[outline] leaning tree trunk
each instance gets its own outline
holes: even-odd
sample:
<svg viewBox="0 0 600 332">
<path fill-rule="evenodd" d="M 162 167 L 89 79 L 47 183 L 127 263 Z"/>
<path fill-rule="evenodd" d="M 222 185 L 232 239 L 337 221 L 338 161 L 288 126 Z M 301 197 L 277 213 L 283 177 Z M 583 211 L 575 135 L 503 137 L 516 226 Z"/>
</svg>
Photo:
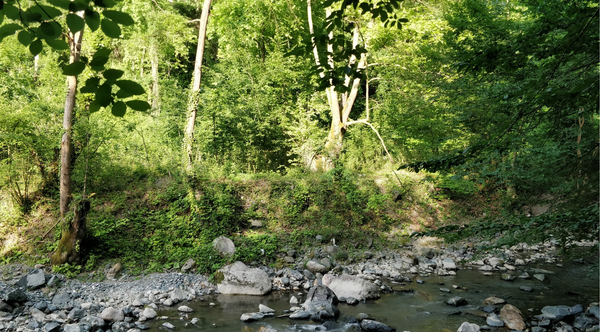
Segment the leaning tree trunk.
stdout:
<svg viewBox="0 0 600 332">
<path fill-rule="evenodd" d="M 190 172 L 193 166 L 193 148 L 195 124 L 199 100 L 199 96 L 201 81 L 202 65 L 208 18 L 211 4 L 211 0 L 205 0 L 203 5 L 200 22 L 200 26 L 198 38 L 198 42 L 194 73 L 191 92 L 188 102 L 188 118 L 184 138 L 184 154 L 185 158 L 184 165 L 186 172 Z"/>
<path fill-rule="evenodd" d="M 78 80 L 78 76 L 67 76 L 68 90 L 66 98 L 63 120 L 63 134 L 61 142 L 61 160 L 60 183 L 60 217 L 63 223 L 62 232 L 62 236 L 56 251 L 51 258 L 52 265 L 58 265 L 66 263 L 77 263 L 79 260 L 79 251 L 80 243 L 85 235 L 85 221 L 87 212 L 89 209 L 89 203 L 83 204 L 85 208 L 77 208 L 73 220 L 68 220 L 67 216 L 71 195 L 72 146 L 71 139 Z M 70 63 L 79 61 L 81 49 L 83 30 L 75 33 L 69 32 L 70 56 Z M 84 12 L 81 11 L 76 14 L 83 18 Z"/>
</svg>

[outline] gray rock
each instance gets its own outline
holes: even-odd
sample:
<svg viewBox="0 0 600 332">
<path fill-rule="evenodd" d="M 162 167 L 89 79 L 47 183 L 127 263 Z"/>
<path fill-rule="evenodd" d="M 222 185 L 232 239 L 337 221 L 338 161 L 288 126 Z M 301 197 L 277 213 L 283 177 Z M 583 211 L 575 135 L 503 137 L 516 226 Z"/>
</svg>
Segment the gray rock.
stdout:
<svg viewBox="0 0 600 332">
<path fill-rule="evenodd" d="M 171 306 L 175 303 L 174 302 L 171 298 L 168 298 L 166 299 L 161 303 L 165 306 Z"/>
<path fill-rule="evenodd" d="M 122 310 L 111 307 L 108 307 L 103 310 L 100 316 L 103 320 L 113 322 L 120 322 L 124 320 L 124 314 Z"/>
<path fill-rule="evenodd" d="M 45 275 L 43 271 L 39 269 L 35 269 L 27 275 L 27 288 L 33 290 L 40 288 L 44 285 L 46 284 L 46 280 Z"/>
<path fill-rule="evenodd" d="M 327 258 L 323 258 L 322 260 L 321 258 L 320 264 L 324 266 L 327 270 L 331 269 L 332 265 L 330 260 Z"/>
<path fill-rule="evenodd" d="M 71 299 L 70 295 L 66 292 L 60 292 L 54 296 L 51 303 L 57 307 L 60 308 L 65 308 L 68 304 L 68 303 Z"/>
<path fill-rule="evenodd" d="M 1 300 L 0 301 L 0 311 L 5 312 L 11 313 L 13 309 L 9 304 Z M 44 303 L 46 302 L 42 302 L 40 303 Z M 41 310 L 45 310 L 45 307 L 44 309 Z"/>
<path fill-rule="evenodd" d="M 492 305 L 505 304 L 506 302 L 505 300 L 494 296 L 486 298 L 483 302 L 483 305 Z"/>
<path fill-rule="evenodd" d="M 311 260 L 306 263 L 306 268 L 313 273 L 324 273 L 328 271 L 329 269 L 325 266 L 321 264 Z"/>
<path fill-rule="evenodd" d="M 147 307 L 143 310 L 142 315 L 148 319 L 151 319 L 156 317 L 157 315 L 156 311 L 154 309 Z"/>
<path fill-rule="evenodd" d="M 34 307 L 30 309 L 30 313 L 31 315 L 34 319 L 35 320 L 40 323 L 45 321 L 46 315 L 46 314 L 42 312 L 42 311 Z"/>
<path fill-rule="evenodd" d="M 106 278 L 110 280 L 116 280 L 117 277 L 121 271 L 122 267 L 120 263 L 116 262 L 106 273 Z"/>
<path fill-rule="evenodd" d="M 581 304 L 578 304 L 570 308 L 570 311 L 572 315 L 577 315 L 583 312 L 584 311 L 583 308 Z"/>
<path fill-rule="evenodd" d="M 290 282 L 290 279 L 286 277 L 282 277 L 281 279 L 280 277 L 280 280 L 283 286 L 285 287 L 289 286 Z"/>
<path fill-rule="evenodd" d="M 171 302 L 176 303 L 187 300 L 190 293 L 187 291 L 180 289 L 175 289 L 169 294 L 169 298 L 173 301 Z"/>
<path fill-rule="evenodd" d="M 355 276 L 345 274 L 340 276 L 335 276 L 327 273 L 323 278 L 323 285 L 327 286 L 335 293 L 337 297 L 354 298 L 358 300 L 377 298 L 380 298 L 379 289 L 375 284 Z"/>
<path fill-rule="evenodd" d="M 20 303 L 28 301 L 28 297 L 27 294 L 21 289 L 17 288 L 15 289 L 9 290 L 7 294 L 5 296 L 5 301 L 9 303 Z"/>
<path fill-rule="evenodd" d="M 545 274 L 544 274 L 534 274 L 533 277 L 538 280 L 543 282 L 544 280 L 545 282 L 546 276 Z"/>
<path fill-rule="evenodd" d="M 101 328 L 105 325 L 105 321 L 101 318 L 96 316 L 87 316 L 80 320 L 79 324 L 88 326 L 91 330 L 95 331 Z"/>
<path fill-rule="evenodd" d="M 193 312 L 193 309 L 187 306 L 183 305 L 184 306 L 179 306 L 178 309 L 179 312 Z"/>
<path fill-rule="evenodd" d="M 60 330 L 60 325 L 55 322 L 49 322 L 43 326 L 43 331 L 46 332 L 59 332 Z"/>
<path fill-rule="evenodd" d="M 357 305 L 359 302 L 359 300 L 355 298 L 351 297 L 350 297 L 348 298 L 347 298 L 345 302 L 350 305 Z"/>
<path fill-rule="evenodd" d="M 294 296 L 293 295 L 290 299 L 289 303 L 292 304 L 298 304 L 299 302 L 299 300 Z"/>
<path fill-rule="evenodd" d="M 196 265 L 196 263 L 194 259 L 190 258 L 184 264 L 181 269 L 184 273 L 189 271 L 195 267 Z"/>
<path fill-rule="evenodd" d="M 510 304 L 506 304 L 500 311 L 500 317 L 506 326 L 512 330 L 525 330 L 526 325 L 523 319 L 522 314 L 520 310 L 514 306 Z"/>
<path fill-rule="evenodd" d="M 499 316 L 493 313 L 492 313 L 487 317 L 486 321 L 487 325 L 491 326 L 492 327 L 500 327 L 504 326 L 504 323 Z"/>
<path fill-rule="evenodd" d="M 447 288 L 440 288 L 440 291 L 446 293 L 450 293 L 450 290 Z"/>
<path fill-rule="evenodd" d="M 308 312 L 303 310 L 301 310 L 290 314 L 289 318 L 292 319 L 309 319 L 311 316 L 312 315 Z"/>
<path fill-rule="evenodd" d="M 259 312 L 262 313 L 274 313 L 275 311 L 275 310 L 266 306 L 262 304 L 259 304 Z"/>
<path fill-rule="evenodd" d="M 520 286 L 520 288 L 519 286 L 520 290 L 527 292 L 531 292 L 533 290 L 532 287 L 526 286 Z"/>
<path fill-rule="evenodd" d="M 600 319 L 600 312 L 599 307 L 598 305 L 594 305 L 589 307 L 586 312 L 588 315 L 592 315 L 594 316 L 598 319 Z"/>
<path fill-rule="evenodd" d="M 230 295 L 234 294 L 249 295 L 263 295 L 267 293 L 271 290 L 271 283 L 266 272 L 257 268 L 249 268 L 243 263 L 238 261 L 231 265 L 226 266 L 217 271 L 217 274 L 222 274 L 223 278 L 222 280 L 217 286 L 220 293 Z"/>
<path fill-rule="evenodd" d="M 453 297 L 447 300 L 446 303 L 446 304 L 455 306 L 455 307 L 467 305 L 468 303 L 466 299 L 461 297 L 460 297 L 456 296 L 458 297 Z"/>
<path fill-rule="evenodd" d="M 531 332 L 546 332 L 547 330 L 545 328 L 537 326 L 533 326 L 535 327 L 532 327 Z"/>
<path fill-rule="evenodd" d="M 226 256 L 231 256 L 235 254 L 235 250 L 236 250 L 235 246 L 232 240 L 224 236 L 220 236 L 213 241 L 213 246 L 221 255 Z"/>
<path fill-rule="evenodd" d="M 472 324 L 468 322 L 463 322 L 459 328 L 458 328 L 457 332 L 478 332 L 480 331 L 480 327 L 476 324 Z"/>
<path fill-rule="evenodd" d="M 583 331 L 594 326 L 598 324 L 598 320 L 596 320 L 593 318 L 583 315 L 578 315 L 573 322 L 573 326 L 578 329 Z"/>
<path fill-rule="evenodd" d="M 316 278 L 314 274 L 310 271 L 308 269 L 304 269 L 302 273 L 304 277 L 309 280 L 314 280 Z M 301 279 L 295 278 L 299 280 Z"/>
<path fill-rule="evenodd" d="M 571 315 L 570 310 L 569 312 L 568 307 L 560 306 L 544 306 L 546 307 L 542 308 L 542 313 L 543 317 L 547 318 L 553 322 L 561 321 L 562 320 L 566 317 Z"/>
<path fill-rule="evenodd" d="M 85 315 L 85 310 L 76 308 L 73 308 L 69 313 L 66 318 L 70 321 L 77 321 L 84 317 Z"/>
<path fill-rule="evenodd" d="M 240 320 L 244 322 L 250 322 L 262 319 L 263 317 L 264 319 L 264 314 L 259 312 L 255 312 L 253 313 L 245 313 L 241 315 Z"/>
<path fill-rule="evenodd" d="M 332 290 L 325 286 L 320 285 L 312 287 L 309 292 L 306 300 L 302 305 L 302 309 L 289 316 L 292 319 L 307 319 L 309 318 L 314 321 L 320 321 L 335 320 L 339 315 L 339 311 L 335 305 L 338 301 L 338 300 L 335 294 Z"/>
<path fill-rule="evenodd" d="M 519 278 L 524 279 L 530 279 L 530 275 L 526 272 L 525 272 L 519 276 Z"/>
<path fill-rule="evenodd" d="M 396 331 L 396 330 L 380 322 L 373 320 L 367 319 L 363 319 L 360 323 L 360 325 L 363 330 L 363 331 L 370 332 L 389 332 Z"/>
<path fill-rule="evenodd" d="M 116 322 L 112 324 L 111 328 L 112 332 L 126 332 L 128 329 L 129 331 L 129 324 L 124 322 Z"/>
<path fill-rule="evenodd" d="M 166 322 L 162 324 L 162 326 L 168 329 L 173 330 L 175 329 L 175 326 L 170 323 Z"/>
<path fill-rule="evenodd" d="M 515 278 L 516 277 L 512 275 L 507 273 L 505 273 L 501 275 L 501 279 L 507 281 L 513 281 Z"/>
<path fill-rule="evenodd" d="M 449 270 L 456 270 L 457 268 L 455 263 L 453 259 L 451 258 L 444 258 L 442 261 L 442 265 L 444 269 Z"/>
</svg>

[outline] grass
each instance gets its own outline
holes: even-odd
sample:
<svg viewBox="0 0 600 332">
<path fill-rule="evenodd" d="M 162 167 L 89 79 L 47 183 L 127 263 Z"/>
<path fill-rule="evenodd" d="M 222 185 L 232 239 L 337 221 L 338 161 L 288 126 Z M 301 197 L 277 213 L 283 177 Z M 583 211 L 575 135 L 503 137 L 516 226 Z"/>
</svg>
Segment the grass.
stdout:
<svg viewBox="0 0 600 332">
<path fill-rule="evenodd" d="M 126 269 L 135 274 L 176 269 L 191 257 L 198 262 L 199 272 L 210 274 L 224 264 L 236 260 L 279 266 L 284 265 L 280 253 L 284 247 L 308 250 L 311 246 L 324 245 L 335 239 L 337 245 L 351 254 L 366 249 L 366 243 L 373 242 L 374 249 L 386 247 L 394 248 L 409 243 L 411 233 L 462 221 L 484 211 L 490 212 L 490 202 L 485 194 L 475 193 L 469 197 L 469 203 L 438 194 L 441 189 L 428 179 L 428 174 L 400 171 L 366 175 L 354 173 L 344 169 L 335 169 L 329 172 L 286 176 L 274 174 L 237 175 L 229 178 L 184 180 L 178 177 L 136 173 L 132 180 L 120 175 L 118 185 L 92 186 L 95 195 L 90 198 L 92 209 L 88 217 L 88 237 L 84 250 L 85 259 L 80 268 L 62 267 L 72 274 L 79 271 L 100 272 L 106 261 L 120 261 Z M 0 222 L 0 240 L 3 244 L 0 256 L 4 264 L 18 261 L 29 264 L 47 264 L 50 253 L 55 249 L 59 234 L 59 226 L 47 236 L 42 237 L 57 221 L 57 200 L 48 198 L 37 203 L 29 214 L 21 214 L 9 200 L 2 200 L 0 214 L 5 217 Z M 212 249 L 212 240 L 221 234 L 232 238 L 238 249 L 235 257 L 223 258 Z M 250 220 L 260 220 L 264 226 L 254 230 L 250 225 Z M 314 242 L 316 234 L 324 236 L 321 243 Z"/>
</svg>

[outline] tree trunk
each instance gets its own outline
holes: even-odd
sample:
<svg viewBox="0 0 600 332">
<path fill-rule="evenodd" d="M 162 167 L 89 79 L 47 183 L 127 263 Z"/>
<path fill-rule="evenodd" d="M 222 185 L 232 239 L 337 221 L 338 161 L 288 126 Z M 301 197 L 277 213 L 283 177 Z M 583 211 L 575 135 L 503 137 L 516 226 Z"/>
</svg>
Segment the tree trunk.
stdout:
<svg viewBox="0 0 600 332">
<path fill-rule="evenodd" d="M 78 259 L 79 253 L 74 249 L 78 249 L 78 245 L 73 245 L 71 240 L 75 239 L 75 242 L 81 240 L 79 230 L 84 228 L 79 225 L 81 216 L 69 222 L 66 218 L 71 198 L 72 147 L 71 138 L 78 80 L 78 76 L 67 76 L 68 87 L 63 118 L 63 134 L 61 142 L 61 160 L 60 183 L 60 217 L 65 225 L 63 228 L 62 237 L 56 252 L 52 255 L 52 265 L 59 265 L 69 261 L 72 262 L 75 257 Z M 70 54 L 70 63 L 79 61 L 81 49 L 83 30 L 73 33 L 69 32 Z M 81 11 L 76 14 L 83 18 L 84 11 Z M 85 220 L 85 214 L 82 219 Z"/>
<path fill-rule="evenodd" d="M 197 54 L 196 54 L 194 74 L 190 96 L 188 102 L 188 116 L 184 139 L 185 171 L 190 172 L 193 166 L 193 153 L 194 131 L 198 105 L 200 88 L 201 83 L 202 65 L 205 42 L 208 19 L 211 4 L 211 0 L 204 0 L 204 4 L 202 9 L 198 39 Z"/>
<path fill-rule="evenodd" d="M 159 74 L 159 68 L 158 48 L 155 41 L 154 41 L 151 47 L 151 67 L 152 83 L 152 87 L 151 100 L 152 110 L 160 110 L 160 97 Z"/>
</svg>

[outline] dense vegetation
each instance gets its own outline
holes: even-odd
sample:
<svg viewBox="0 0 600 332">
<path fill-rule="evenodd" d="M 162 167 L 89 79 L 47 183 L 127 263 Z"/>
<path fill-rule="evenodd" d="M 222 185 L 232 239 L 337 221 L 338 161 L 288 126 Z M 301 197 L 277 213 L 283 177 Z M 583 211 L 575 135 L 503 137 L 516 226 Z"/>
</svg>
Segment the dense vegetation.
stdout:
<svg viewBox="0 0 600 332">
<path fill-rule="evenodd" d="M 598 238 L 599 26 L 598 1 L 575 0 L 329 1 L 322 3 L 277 0 L 219 1 L 212 3 L 204 49 L 201 90 L 191 93 L 202 4 L 190 1 L 79 1 L 41 0 L 26 4 L 15 0 L 0 0 L 0 256 L 5 263 L 27 258 L 46 263 L 75 221 L 83 218 L 87 231 L 74 270 L 93 270 L 101 259 L 117 259 L 137 269 L 157 270 L 175 268 L 189 257 L 198 259 L 201 272 L 210 272 L 226 261 L 211 250 L 211 241 L 219 235 L 232 236 L 239 249 L 234 259 L 283 264 L 277 257 L 282 248 L 309 245 L 317 233 L 347 248 L 360 249 L 369 244 L 395 246 L 416 230 L 453 239 L 482 235 L 501 245 L 521 240 L 538 241 L 554 235 L 564 244 L 579 238 Z M 72 140 L 69 209 L 60 208 L 61 137 L 68 131 Z M 71 129 L 64 129 L 66 87 L 64 74 L 79 78 Z M 190 103 L 196 101 L 197 114 L 191 151 L 183 146 Z M 73 64 L 73 47 L 77 30 L 83 34 L 79 64 Z M 252 220 L 262 222 L 263 228 L 250 228 Z"/>
</svg>

